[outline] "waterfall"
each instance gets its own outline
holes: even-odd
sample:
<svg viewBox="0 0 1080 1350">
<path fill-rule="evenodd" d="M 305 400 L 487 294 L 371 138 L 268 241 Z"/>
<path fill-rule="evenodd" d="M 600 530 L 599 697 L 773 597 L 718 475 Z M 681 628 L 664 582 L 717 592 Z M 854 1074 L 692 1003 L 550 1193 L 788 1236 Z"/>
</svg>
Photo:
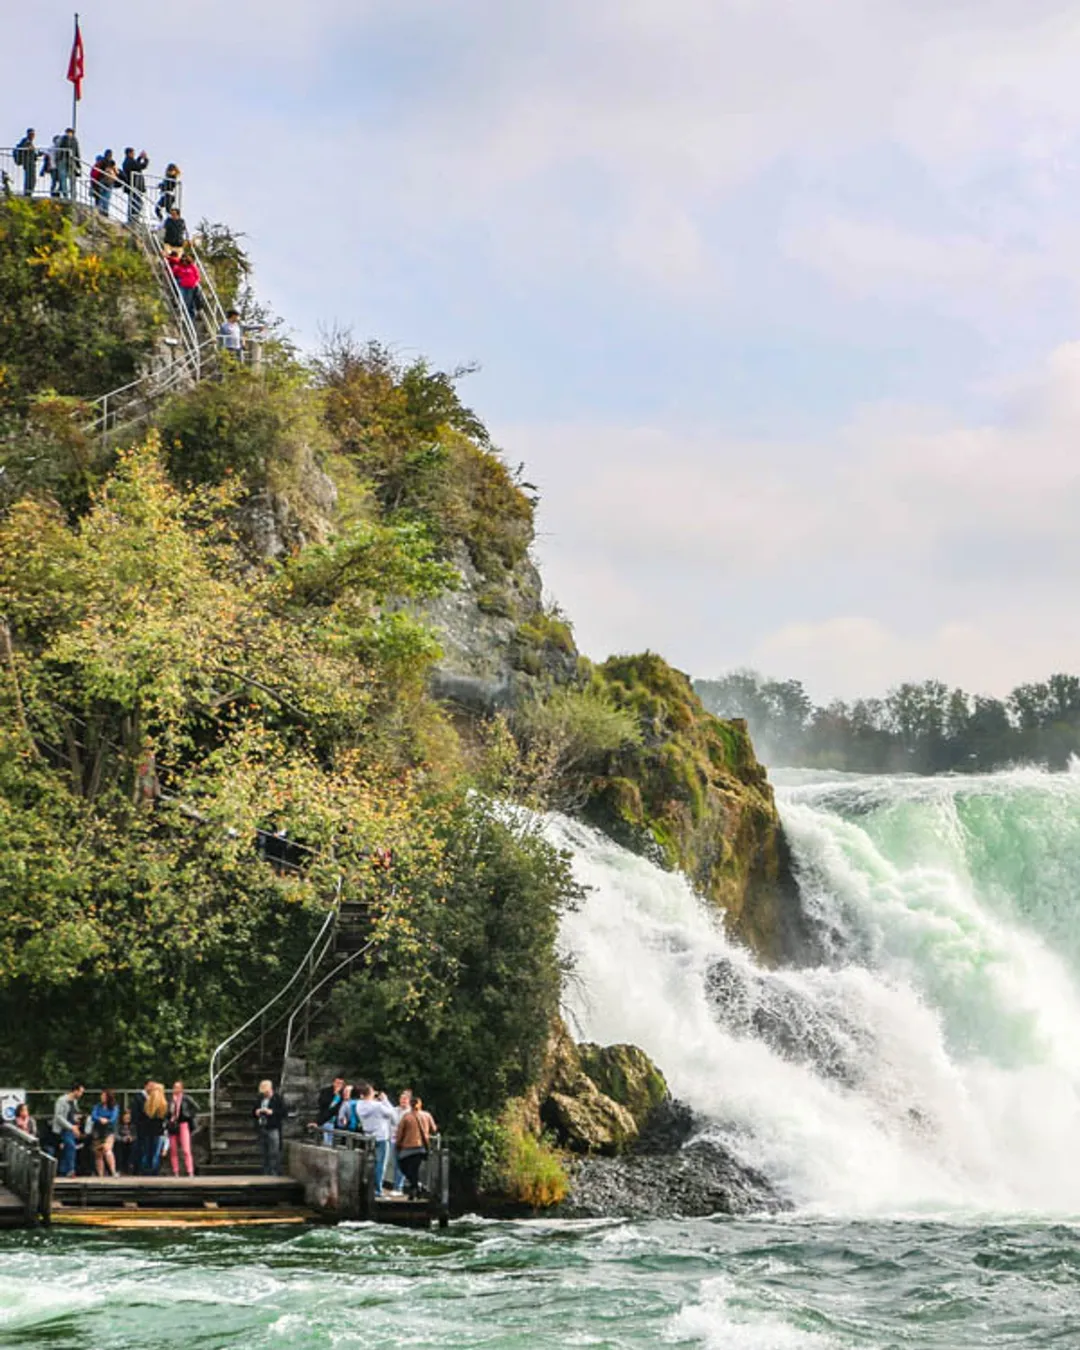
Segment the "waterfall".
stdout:
<svg viewBox="0 0 1080 1350">
<path fill-rule="evenodd" d="M 577 822 L 552 816 L 545 827 L 552 841 L 570 851 L 589 896 L 563 923 L 562 942 L 574 961 L 565 1014 L 581 1038 L 638 1043 L 663 1067 L 674 1094 L 689 1102 L 738 1156 L 760 1168 L 804 1209 L 841 1213 L 1080 1212 L 1080 927 L 1075 918 L 1080 867 L 1080 777 L 1026 771 L 972 779 L 862 779 L 789 783 L 778 792 L 805 908 L 833 937 L 830 963 L 815 969 L 768 971 L 724 935 L 716 914 L 678 874 L 667 873 Z"/>
</svg>

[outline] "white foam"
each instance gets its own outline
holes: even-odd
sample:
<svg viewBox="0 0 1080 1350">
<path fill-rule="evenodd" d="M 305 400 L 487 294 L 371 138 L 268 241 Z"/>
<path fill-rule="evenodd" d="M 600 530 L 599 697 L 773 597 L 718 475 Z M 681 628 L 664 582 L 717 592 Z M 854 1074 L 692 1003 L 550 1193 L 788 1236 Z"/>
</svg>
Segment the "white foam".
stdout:
<svg viewBox="0 0 1080 1350">
<path fill-rule="evenodd" d="M 1038 935 L 981 902 L 963 868 L 895 864 L 859 825 L 804 801 L 785 806 L 785 821 L 801 863 L 807 905 L 846 934 L 852 956 L 837 967 L 766 973 L 723 935 L 715 916 L 679 875 L 667 873 L 578 823 L 552 816 L 545 825 L 550 839 L 572 852 L 576 876 L 592 889 L 582 906 L 563 920 L 562 942 L 576 963 L 565 1010 L 577 1033 L 589 1039 L 638 1043 L 663 1067 L 673 1091 L 715 1122 L 716 1131 L 787 1190 L 798 1205 L 840 1214 L 979 1211 L 1080 1213 L 1080 997 L 1074 975 Z M 707 972 L 723 961 L 733 983 L 788 1017 L 792 1004 L 832 1035 L 850 1060 L 845 1076 L 829 1076 L 815 1060 L 766 1043 L 753 1027 L 723 1026 L 708 995 Z M 939 837 L 956 830 L 943 793 Z"/>
</svg>

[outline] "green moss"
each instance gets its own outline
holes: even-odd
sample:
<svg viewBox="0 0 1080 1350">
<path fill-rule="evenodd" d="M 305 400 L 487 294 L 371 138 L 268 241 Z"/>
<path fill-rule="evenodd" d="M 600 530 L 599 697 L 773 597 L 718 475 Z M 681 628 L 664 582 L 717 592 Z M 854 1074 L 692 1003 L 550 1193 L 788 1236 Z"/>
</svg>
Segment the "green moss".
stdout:
<svg viewBox="0 0 1080 1350">
<path fill-rule="evenodd" d="M 480 589 L 476 596 L 476 605 L 481 613 L 495 617 L 512 618 L 516 608 L 512 594 L 506 586 L 497 584 L 488 584 Z"/>
<path fill-rule="evenodd" d="M 538 612 L 520 625 L 515 635 L 516 641 L 524 647 L 540 647 L 548 645 L 567 655 L 576 654 L 576 649 L 572 628 L 568 620 L 556 610 Z"/>
<path fill-rule="evenodd" d="M 613 658 L 592 671 L 592 680 L 616 706 L 633 715 L 641 732 L 640 744 L 624 746 L 609 758 L 605 772 L 595 777 L 584 813 L 622 842 L 639 847 L 646 835 L 669 866 L 684 869 L 698 888 L 725 909 L 730 927 L 767 957 L 775 954 L 778 928 L 775 906 L 783 902 L 778 887 L 782 871 L 778 816 L 764 770 L 757 760 L 744 722 L 719 720 L 705 710 L 688 679 L 653 652 Z"/>
</svg>

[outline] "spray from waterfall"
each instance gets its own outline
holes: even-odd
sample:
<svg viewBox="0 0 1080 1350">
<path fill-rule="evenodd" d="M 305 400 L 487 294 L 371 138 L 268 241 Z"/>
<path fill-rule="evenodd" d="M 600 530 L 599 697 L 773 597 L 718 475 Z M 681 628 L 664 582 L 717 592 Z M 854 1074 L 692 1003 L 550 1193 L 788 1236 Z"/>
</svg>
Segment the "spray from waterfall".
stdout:
<svg viewBox="0 0 1080 1350">
<path fill-rule="evenodd" d="M 562 940 L 576 963 L 565 1010 L 579 1036 L 640 1044 L 663 1068 L 676 1095 L 689 1102 L 739 1157 L 763 1170 L 801 1206 L 839 1212 L 1017 1211 L 1080 1212 L 1080 943 L 1074 933 L 1074 879 L 1080 876 L 1080 778 L 1023 773 L 968 780 L 852 780 L 782 789 L 781 809 L 797 863 L 803 905 L 835 935 L 835 960 L 819 969 L 767 971 L 725 937 L 714 913 L 678 875 L 666 873 L 577 822 L 552 816 L 546 826 L 551 841 L 572 851 L 577 876 L 592 889 L 583 906 L 564 920 Z"/>
</svg>

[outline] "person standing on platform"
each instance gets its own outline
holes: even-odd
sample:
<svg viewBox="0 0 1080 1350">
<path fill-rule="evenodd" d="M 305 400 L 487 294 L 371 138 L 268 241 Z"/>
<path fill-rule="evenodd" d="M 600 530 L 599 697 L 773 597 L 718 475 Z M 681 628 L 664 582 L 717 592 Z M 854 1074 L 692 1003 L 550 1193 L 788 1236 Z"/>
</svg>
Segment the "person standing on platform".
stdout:
<svg viewBox="0 0 1080 1350">
<path fill-rule="evenodd" d="M 404 1088 L 399 1094 L 398 1103 L 395 1109 L 395 1126 L 391 1141 L 389 1164 L 393 1171 L 393 1191 L 398 1194 L 403 1193 L 406 1180 L 399 1163 L 396 1141 L 396 1130 L 403 1116 L 412 1109 L 412 1091 Z"/>
<path fill-rule="evenodd" d="M 35 132 L 34 128 L 28 128 L 23 139 L 19 141 L 14 151 L 15 162 L 23 169 L 24 177 L 24 195 L 32 198 L 36 185 L 39 153 L 35 141 Z"/>
<path fill-rule="evenodd" d="M 149 160 L 145 149 L 136 156 L 133 148 L 129 147 L 125 151 L 125 156 L 119 173 L 128 194 L 128 225 L 133 226 L 142 219 L 143 207 L 146 191 L 145 171 L 148 166 Z"/>
<path fill-rule="evenodd" d="M 323 1129 L 323 1142 L 328 1147 L 333 1144 L 333 1131 L 336 1124 L 337 1114 L 344 1096 L 345 1080 L 341 1074 L 335 1076 L 330 1085 L 321 1089 L 318 1098 L 316 1113 L 316 1119 L 312 1124 Z"/>
<path fill-rule="evenodd" d="M 383 1186 L 389 1148 L 397 1125 L 397 1113 L 383 1092 L 376 1094 L 370 1084 L 363 1083 L 358 1090 L 357 1113 L 358 1125 L 365 1135 L 375 1139 L 375 1196 L 382 1197 Z"/>
<path fill-rule="evenodd" d="M 164 176 L 158 186 L 159 196 L 155 209 L 156 214 L 159 219 L 167 217 L 174 206 L 178 206 L 179 192 L 179 184 L 181 172 L 177 165 L 170 163 L 166 168 Z"/>
<path fill-rule="evenodd" d="M 61 1178 L 74 1175 L 76 1168 L 77 1145 L 81 1135 L 77 1122 L 77 1104 L 84 1091 L 83 1084 L 76 1084 L 71 1090 L 57 1098 L 53 1108 L 52 1128 L 56 1136 L 59 1156 L 57 1173 Z"/>
<path fill-rule="evenodd" d="M 238 362 L 243 363 L 244 349 L 243 329 L 241 325 L 239 311 L 232 309 L 227 312 L 226 320 L 220 326 L 218 331 L 219 346 Z"/>
<path fill-rule="evenodd" d="M 183 1082 L 178 1080 L 174 1083 L 168 1102 L 167 1132 L 169 1137 L 171 1167 L 174 1176 L 179 1176 L 181 1157 L 188 1177 L 194 1176 L 192 1145 L 192 1135 L 197 1125 L 197 1112 L 193 1099 L 185 1092 Z"/>
<path fill-rule="evenodd" d="M 404 1115 L 398 1125 L 395 1139 L 400 1167 L 405 1176 L 405 1193 L 412 1200 L 420 1194 L 420 1170 L 427 1157 L 431 1132 L 426 1121 L 431 1118 L 419 1107 L 419 1099 L 414 1098 L 411 1109 Z"/>
<path fill-rule="evenodd" d="M 110 1176 L 115 1177 L 118 1173 L 114 1155 L 114 1145 L 118 1124 L 119 1112 L 114 1094 L 107 1090 L 100 1093 L 100 1099 L 91 1112 L 89 1122 L 96 1174 L 100 1177 L 104 1176 L 107 1169 Z"/>
<path fill-rule="evenodd" d="M 275 1093 L 271 1080 L 263 1080 L 258 1086 L 258 1093 L 253 1112 L 261 1156 L 262 1172 L 264 1176 L 281 1176 L 282 1140 L 283 1125 L 288 1113 L 286 1103 L 279 1093 Z"/>
<path fill-rule="evenodd" d="M 146 1099 L 143 1107 L 146 1135 L 146 1140 L 144 1161 L 147 1175 L 158 1175 L 163 1153 L 167 1145 L 168 1138 L 166 1133 L 167 1111 L 167 1103 L 163 1085 L 156 1081 L 151 1081 L 146 1092 Z"/>
<path fill-rule="evenodd" d="M 74 129 L 69 127 L 59 139 L 57 151 L 57 165 L 59 181 L 59 194 L 61 198 L 74 199 L 75 180 L 80 175 L 80 148 Z"/>
</svg>

